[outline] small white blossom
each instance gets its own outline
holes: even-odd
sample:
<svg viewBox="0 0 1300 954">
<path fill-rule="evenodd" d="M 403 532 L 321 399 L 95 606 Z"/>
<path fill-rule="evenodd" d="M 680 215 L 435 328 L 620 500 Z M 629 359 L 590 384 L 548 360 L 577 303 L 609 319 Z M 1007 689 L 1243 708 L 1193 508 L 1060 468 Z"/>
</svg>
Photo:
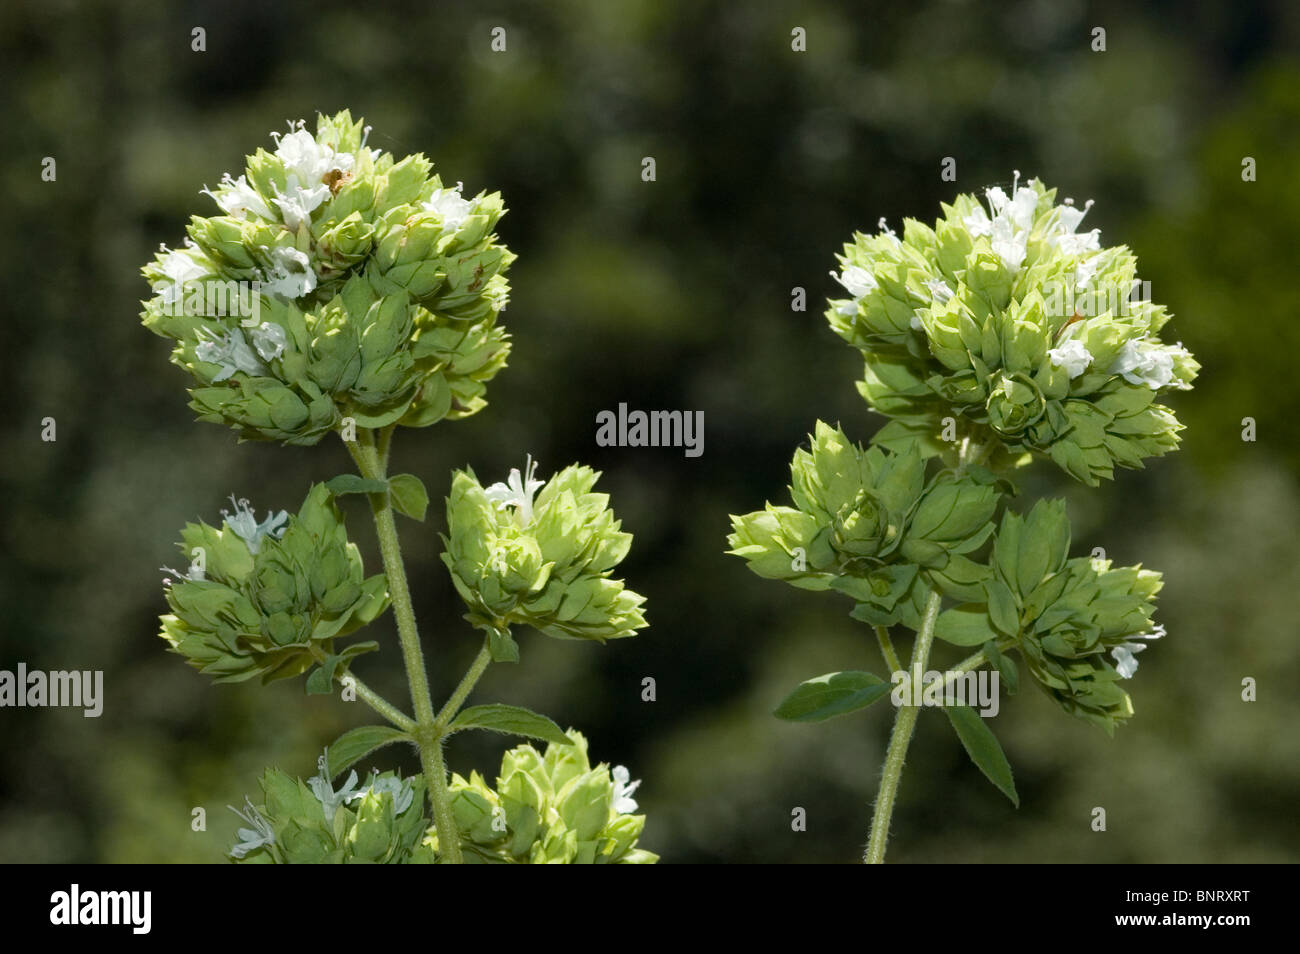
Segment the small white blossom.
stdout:
<svg viewBox="0 0 1300 954">
<path fill-rule="evenodd" d="M 284 352 L 287 342 L 286 330 L 281 326 L 270 322 L 264 322 L 252 331 L 252 344 L 264 361 L 269 361 L 279 357 Z"/>
<path fill-rule="evenodd" d="M 170 250 L 163 244 L 160 249 L 168 253 L 159 265 L 165 279 L 153 283 L 152 288 L 157 293 L 161 293 L 163 301 L 168 304 L 173 304 L 182 299 L 185 284 L 203 277 L 209 272 L 206 267 L 198 262 L 189 250 Z"/>
<path fill-rule="evenodd" d="M 1059 346 L 1048 351 L 1048 355 L 1052 365 L 1058 367 L 1064 367 L 1070 379 L 1077 378 L 1084 373 L 1093 360 L 1093 356 L 1080 340 L 1070 338 L 1066 340 Z"/>
<path fill-rule="evenodd" d="M 1174 380 L 1173 367 L 1174 358 L 1187 352 L 1179 346 L 1167 346 L 1141 339 L 1134 339 L 1126 342 L 1110 368 L 1110 373 L 1122 375 L 1130 384 L 1148 386 L 1154 390 L 1167 386 Z"/>
<path fill-rule="evenodd" d="M 263 817 L 246 796 L 245 801 L 246 812 L 242 812 L 232 806 L 227 807 L 253 828 L 238 828 L 237 833 L 240 842 L 231 849 L 230 855 L 237 859 L 242 859 L 250 852 L 262 847 L 274 845 L 274 833 L 268 821 Z"/>
<path fill-rule="evenodd" d="M 221 369 L 212 381 L 218 382 L 228 379 L 237 372 L 253 375 L 264 375 L 268 370 L 245 340 L 242 330 L 238 328 L 227 330 L 220 334 L 208 328 L 203 328 L 198 332 L 202 339 L 195 349 L 195 356 L 201 361 L 219 365 Z"/>
<path fill-rule="evenodd" d="M 1065 254 L 1075 255 L 1087 251 L 1094 251 L 1100 249 L 1100 233 L 1098 228 L 1081 234 L 1076 234 L 1077 227 L 1093 204 L 1093 200 L 1088 200 L 1082 211 L 1074 207 L 1072 199 L 1066 199 L 1063 205 L 1057 207 L 1057 216 L 1050 240 Z"/>
<path fill-rule="evenodd" d="M 641 780 L 630 781 L 630 771 L 624 766 L 620 765 L 614 767 L 611 772 L 614 783 L 613 800 L 613 809 L 618 814 L 630 814 L 635 813 L 638 807 L 637 801 L 632 797 L 641 783 Z"/>
<path fill-rule="evenodd" d="M 973 236 L 988 236 L 994 252 L 1012 273 L 1019 270 L 1027 254 L 1027 242 L 1033 226 L 1038 197 L 1032 188 L 1018 186 L 1020 173 L 1016 170 L 1012 188 L 1013 195 L 1009 198 L 1001 187 L 988 188 L 985 193 L 992 217 L 979 208 L 964 218 L 964 223 Z"/>
<path fill-rule="evenodd" d="M 229 173 L 225 173 L 222 178 L 218 192 L 214 193 L 206 187 L 199 192 L 211 197 L 227 215 L 240 219 L 245 219 L 249 210 L 264 218 L 273 220 L 275 216 L 260 194 L 248 184 L 245 174 L 233 179 Z"/>
<path fill-rule="evenodd" d="M 311 185 L 319 184 L 329 172 L 350 172 L 355 164 L 355 157 L 350 153 L 336 151 L 331 145 L 319 143 L 305 128 L 305 121 L 289 122 L 290 132 L 282 138 L 275 131 L 270 134 L 277 142 L 276 156 L 283 163 L 286 176 L 294 175 L 301 182 Z"/>
<path fill-rule="evenodd" d="M 455 188 L 449 189 L 440 188 L 433 191 L 429 199 L 422 204 L 423 209 L 441 217 L 444 232 L 452 232 L 459 228 L 475 210 L 474 202 L 462 198 L 463 182 L 458 182 Z"/>
<path fill-rule="evenodd" d="M 255 554 L 259 552 L 261 542 L 268 536 L 278 540 L 282 535 L 289 516 L 283 509 L 277 514 L 268 511 L 266 519 L 260 523 L 256 520 L 255 514 L 247 499 L 237 499 L 232 494 L 230 498 L 236 510 L 233 514 L 225 510 L 221 511 L 226 523 L 235 534 L 245 541 L 251 553 Z"/>
<path fill-rule="evenodd" d="M 860 299 L 877 288 L 878 284 L 871 272 L 860 266 L 848 266 L 838 275 L 834 271 L 830 273 L 849 293 L 855 299 Z"/>
<path fill-rule="evenodd" d="M 1116 670 L 1121 678 L 1127 679 L 1132 677 L 1138 669 L 1138 661 L 1134 655 L 1146 649 L 1148 644 L 1144 642 L 1126 641 L 1111 651 L 1116 663 Z M 1163 624 L 1158 624 L 1151 633 L 1135 635 L 1134 639 L 1143 640 L 1153 640 L 1161 638 L 1167 634 Z"/>
<path fill-rule="evenodd" d="M 296 299 L 308 294 L 316 288 L 317 278 L 307 254 L 291 247 L 281 248 L 277 247 L 271 250 L 272 265 L 266 276 L 263 287 L 271 293 L 290 299 Z"/>
<path fill-rule="evenodd" d="M 953 291 L 943 279 L 928 280 L 924 283 L 927 289 L 931 292 L 932 298 L 935 304 L 940 306 L 944 305 L 953 298 Z"/>
<path fill-rule="evenodd" d="M 414 797 L 413 789 L 410 779 L 400 779 L 393 776 L 382 777 L 375 773 L 366 787 L 355 792 L 347 797 L 349 801 L 356 801 L 372 793 L 379 795 L 386 793 L 392 795 L 394 815 L 399 815 L 407 810 L 412 804 Z"/>
<path fill-rule="evenodd" d="M 304 224 L 310 224 L 311 213 L 321 205 L 330 194 L 329 187 L 323 183 L 315 186 L 302 186 L 294 173 L 287 176 L 287 188 L 285 192 L 278 192 L 272 201 L 279 207 L 284 224 L 290 229 L 296 231 Z"/>
<path fill-rule="evenodd" d="M 516 514 L 523 525 L 529 524 L 533 518 L 533 501 L 537 490 L 544 486 L 544 481 L 534 479 L 537 463 L 528 455 L 523 476 L 517 468 L 512 468 L 506 483 L 499 482 L 485 488 L 485 496 L 500 509 L 510 506 L 516 507 Z"/>
<path fill-rule="evenodd" d="M 352 771 L 342 786 L 337 792 L 333 789 L 327 766 L 327 754 L 323 754 L 317 761 L 318 775 L 308 780 L 308 785 L 315 796 L 321 803 L 326 824 L 332 826 L 337 809 L 342 804 L 358 794 L 354 790 L 358 780 L 357 773 Z"/>
</svg>

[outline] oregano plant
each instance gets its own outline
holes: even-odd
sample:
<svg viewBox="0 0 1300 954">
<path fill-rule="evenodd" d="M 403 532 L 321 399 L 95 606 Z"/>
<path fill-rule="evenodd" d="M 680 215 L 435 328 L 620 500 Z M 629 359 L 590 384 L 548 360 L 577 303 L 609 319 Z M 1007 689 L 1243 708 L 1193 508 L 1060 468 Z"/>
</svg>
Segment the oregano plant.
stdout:
<svg viewBox="0 0 1300 954">
<path fill-rule="evenodd" d="M 632 636 L 645 625 L 641 597 L 611 576 L 631 545 L 589 468 L 573 464 L 543 482 L 531 457 L 505 481 L 483 486 L 471 469 L 454 472 L 447 501 L 443 559 L 483 643 L 463 679 L 440 707 L 433 703 L 394 515 L 425 521 L 429 495 L 418 476 L 388 473 L 395 434 L 473 415 L 485 406 L 485 386 L 505 365 L 511 342 L 498 320 L 509 294 L 506 272 L 514 257 L 493 232 L 504 210 L 499 193 L 462 196 L 462 186 L 445 184 L 420 153 L 402 159 L 367 145 L 369 129 L 345 112 L 319 117 L 314 135 L 300 121 L 247 159 L 246 171 L 209 191 L 221 214 L 190 219 L 184 248 L 161 250 L 143 270 L 154 295 L 142 305 L 144 326 L 175 343 L 170 360 L 191 375 L 190 404 L 201 421 L 225 424 L 244 439 L 313 446 L 332 433 L 342 439 L 358 470 L 312 485 L 297 513 L 258 514 L 248 500 L 235 498 L 216 524 L 188 524 L 180 533 L 186 569 L 167 569 L 161 634 L 169 646 L 218 683 L 303 677 L 307 692 L 361 699 L 385 721 L 347 731 L 317 759 L 317 774 L 305 780 L 271 768 L 237 814 L 246 823 L 229 855 L 242 862 L 527 863 L 648 863 L 658 858 L 637 845 L 644 825 L 628 769 L 589 762 L 586 738 L 537 713 L 500 703 L 465 705 L 489 664 L 519 662 L 516 628 L 526 625 L 556 638 L 602 642 Z M 376 694 L 353 670 L 358 656 L 379 649 L 379 641 L 346 641 L 391 608 L 411 696 L 409 712 Z M 448 776 L 443 743 L 458 731 L 481 729 L 545 741 L 544 752 L 527 743 L 506 752 L 493 786 L 477 774 Z M 384 570 L 368 576 L 337 501 L 349 493 L 368 498 Z M 353 766 L 383 745 L 408 744 L 418 750 L 422 773 L 409 779 L 390 771 L 359 779 Z"/>
<path fill-rule="evenodd" d="M 853 600 L 850 616 L 873 630 L 886 675 L 851 669 L 802 682 L 775 710 L 782 720 L 817 722 L 859 710 L 889 696 L 896 709 L 863 861 L 882 863 L 908 746 L 922 708 L 941 708 L 973 762 L 1016 806 L 1019 801 L 1009 763 L 983 715 L 996 714 L 999 686 L 1016 693 L 1022 671 L 1065 711 L 1111 733 L 1135 712 L 1124 684 L 1138 669 L 1137 655 L 1165 631 L 1151 621 L 1161 575 L 1140 566 L 1116 567 L 1097 550 L 1073 557 L 1064 500 L 1039 500 L 1030 507 L 1009 505 L 1018 471 L 1037 460 L 1047 461 L 1088 486 L 1175 449 L 1181 425 L 1161 398 L 1190 384 L 1200 367 L 1181 344 L 1164 344 L 1159 336 L 1170 315 L 1142 293 L 1134 257 L 1125 246 L 1102 248 L 1098 230 L 1079 230 L 1086 211 L 1035 180 L 1021 186 L 1018 172 L 1009 196 L 1000 186 L 985 190 L 987 209 L 975 195 L 959 195 L 933 227 L 907 218 L 901 238 L 881 220 L 877 235 L 856 234 L 838 258 L 846 298 L 831 300 L 826 315 L 833 330 L 862 354 L 866 372 L 857 387 L 870 408 L 890 419 L 864 448 L 839 429 L 818 421 L 808 450 L 798 449 L 791 464 L 790 504 L 732 517 L 731 548 L 756 574 L 811 591 L 835 591 Z M 932 657 L 943 644 L 968 654 L 940 673 Z M 994 694 L 978 712 L 970 703 L 982 673 Z M 895 639 L 911 632 L 910 659 L 904 666 Z"/>
</svg>

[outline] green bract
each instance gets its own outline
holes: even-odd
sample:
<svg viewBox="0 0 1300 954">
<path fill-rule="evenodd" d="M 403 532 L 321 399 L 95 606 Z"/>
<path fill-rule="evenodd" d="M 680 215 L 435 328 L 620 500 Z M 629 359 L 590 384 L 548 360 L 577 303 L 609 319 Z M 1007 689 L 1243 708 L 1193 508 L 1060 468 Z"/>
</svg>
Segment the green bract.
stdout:
<svg viewBox="0 0 1300 954">
<path fill-rule="evenodd" d="M 191 219 L 185 248 L 161 251 L 143 270 L 156 295 L 144 304 L 143 324 L 176 343 L 171 360 L 196 378 L 190 401 L 202 420 L 228 424 L 244 438 L 312 445 L 350 418 L 360 427 L 419 426 L 468 416 L 483 408 L 485 385 L 505 364 L 510 342 L 496 321 L 509 296 L 504 272 L 515 257 L 492 233 L 504 210 L 499 193 L 462 198 L 459 185 L 447 187 L 422 154 L 401 159 L 364 145 L 368 131 L 347 112 L 318 119 L 315 137 L 295 123 L 271 153 L 259 148 L 237 180 L 227 175 L 210 195 L 225 214 Z"/>
<path fill-rule="evenodd" d="M 858 600 L 857 617 L 882 624 L 915 618 L 917 599 L 922 599 L 930 587 L 914 585 L 922 569 L 933 585 L 946 591 L 982 593 L 978 585 L 987 572 L 964 556 L 988 541 L 1000 492 L 988 472 L 972 471 L 960 476 L 945 470 L 926 481 L 926 460 L 912 447 L 897 452 L 856 446 L 838 429 L 818 421 L 810 451 L 797 450 L 792 461 L 790 491 L 795 507 L 767 505 L 765 510 L 731 518 L 730 552 L 745 559 L 754 573 L 810 590 L 839 589 Z"/>
<path fill-rule="evenodd" d="M 1134 296 L 1138 284 L 1135 257 L 1124 247 L 1101 248 L 1097 230 L 1077 232 L 1086 209 L 1055 203 L 1055 192 L 1034 179 L 1008 196 L 999 188 L 987 189 L 988 213 L 973 195 L 959 195 L 933 228 L 907 218 L 901 239 L 888 227 L 872 237 L 858 233 L 840 256 L 840 281 L 852 297 L 831 302 L 826 316 L 835 332 L 861 351 L 867 368 L 858 389 L 874 409 L 894 419 L 874 439 L 882 447 L 914 445 L 929 455 L 953 449 L 942 435 L 947 417 L 998 463 L 1022 462 L 1030 452 L 1046 456 L 1080 481 L 1095 486 L 1117 466 L 1141 468 L 1143 459 L 1175 449 L 1182 424 L 1155 399 L 1167 391 L 1189 387 L 1200 366 L 1180 344 L 1164 345 L 1157 336 L 1170 317 L 1164 307 Z"/>
<path fill-rule="evenodd" d="M 638 806 L 631 796 L 640 782 L 631 782 L 626 767 L 590 766 L 585 738 L 574 729 L 566 733 L 574 744 L 565 746 L 549 744 L 544 755 L 530 745 L 521 745 L 505 753 L 494 789 L 475 771 L 468 780 L 454 774 L 451 784 L 452 802 L 466 862 L 548 864 L 641 864 L 657 862 L 658 856 L 636 846 L 645 822 L 645 816 L 633 814 Z M 431 829 L 423 846 L 436 857 L 438 848 L 438 833 Z"/>
<path fill-rule="evenodd" d="M 342 517 L 324 485 L 314 485 L 296 516 L 281 513 L 258 523 L 246 501 L 239 501 L 218 529 L 201 522 L 182 529 L 180 548 L 192 564 L 166 587 L 166 599 L 173 613 L 162 617 L 161 636 L 196 668 L 213 676 L 216 682 L 234 682 L 260 675 L 264 682 L 298 675 L 317 662 L 335 656 L 334 641 L 376 618 L 389 605 L 384 574 L 365 578 L 358 548 L 348 541 Z M 341 661 L 376 647 L 373 643 L 351 645 L 337 654 Z"/>
<path fill-rule="evenodd" d="M 483 488 L 471 471 L 456 471 L 447 503 L 448 534 L 443 536 L 445 561 L 457 590 L 469 608 L 468 620 L 503 639 L 508 645 L 493 656 L 508 659 L 513 652 L 506 630 L 513 624 L 527 624 L 552 637 L 601 641 L 631 636 L 646 624 L 641 608 L 645 599 L 609 575 L 627 553 L 633 536 L 623 532 L 608 505 L 608 495 L 591 492 L 599 474 L 586 466 L 570 465 L 544 484 L 534 478 L 536 464 L 529 459 L 523 475 L 513 468 L 509 481 Z"/>
</svg>

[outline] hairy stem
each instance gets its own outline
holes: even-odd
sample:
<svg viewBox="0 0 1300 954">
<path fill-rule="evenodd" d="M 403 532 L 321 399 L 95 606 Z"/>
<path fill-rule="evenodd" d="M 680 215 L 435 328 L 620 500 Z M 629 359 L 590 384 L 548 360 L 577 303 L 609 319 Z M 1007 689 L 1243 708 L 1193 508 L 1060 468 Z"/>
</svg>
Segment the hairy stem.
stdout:
<svg viewBox="0 0 1300 954">
<path fill-rule="evenodd" d="M 386 492 L 369 495 L 404 661 L 415 717 L 413 736 L 417 745 L 439 836 L 439 850 L 445 862 L 462 863 L 458 832 L 451 809 L 441 739 L 435 727 L 436 718 L 390 499 Z M 386 459 L 391 429 L 381 432 L 382 454 L 376 446 L 373 431 L 362 429 L 357 442 L 345 442 L 363 477 L 378 480 L 386 479 Z"/>
<path fill-rule="evenodd" d="M 337 678 L 341 684 L 345 678 L 351 678 L 358 697 L 368 704 L 374 711 L 386 719 L 396 727 L 411 734 L 416 728 L 416 722 L 372 689 L 352 673 L 340 673 Z"/>
<path fill-rule="evenodd" d="M 888 747 L 881 782 L 875 805 L 867 848 L 864 855 L 864 863 L 883 863 L 890 824 L 907 752 L 919 712 L 919 706 L 913 705 L 910 699 L 898 708 Z M 926 667 L 934 636 L 935 624 L 942 599 L 938 592 L 931 592 L 927 601 L 911 660 L 911 677 L 913 686 L 919 686 Z"/>
<path fill-rule="evenodd" d="M 875 625 L 874 629 L 882 654 L 890 673 L 901 671 L 901 662 L 895 650 L 887 626 Z"/>
<path fill-rule="evenodd" d="M 434 725 L 440 736 L 445 732 L 447 727 L 459 711 L 464 702 L 479 680 L 491 661 L 491 656 L 486 638 L 478 654 L 456 689 L 438 714 Z"/>
</svg>

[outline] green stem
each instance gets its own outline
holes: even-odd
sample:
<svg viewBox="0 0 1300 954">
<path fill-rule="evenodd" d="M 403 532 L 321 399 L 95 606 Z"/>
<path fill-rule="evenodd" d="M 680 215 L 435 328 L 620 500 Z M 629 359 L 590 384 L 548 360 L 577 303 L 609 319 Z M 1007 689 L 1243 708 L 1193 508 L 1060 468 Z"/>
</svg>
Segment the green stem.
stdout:
<svg viewBox="0 0 1300 954">
<path fill-rule="evenodd" d="M 954 668 L 945 673 L 942 684 L 945 689 L 958 678 L 968 672 L 973 671 L 989 661 L 983 649 L 965 659 Z M 1009 637 L 1005 637 L 997 643 L 998 651 L 1005 651 L 1015 646 L 1015 640 Z"/>
<path fill-rule="evenodd" d="M 409 733 L 415 731 L 416 723 L 411 719 L 352 674 L 353 682 L 358 696 L 369 705 L 377 713 L 387 719 L 395 726 Z"/>
<path fill-rule="evenodd" d="M 908 748 L 919 713 L 919 706 L 911 704 L 910 697 L 898 710 L 888 746 L 882 777 L 873 815 L 868 845 L 864 855 L 864 863 L 883 863 L 890 824 Z M 931 592 L 928 597 L 911 660 L 911 686 L 920 686 L 934 638 L 935 626 L 942 598 L 938 592 Z"/>
<path fill-rule="evenodd" d="M 874 628 L 883 657 L 891 674 L 902 670 L 901 662 L 895 650 L 887 627 L 876 625 Z"/>
<path fill-rule="evenodd" d="M 454 718 L 492 660 L 486 639 L 480 651 L 456 689 L 438 714 L 435 723 L 435 728 L 440 736 L 445 733 L 447 727 Z"/>
<path fill-rule="evenodd" d="M 421 763 L 434 813 L 435 824 L 440 835 L 439 848 L 444 860 L 450 863 L 462 863 L 458 831 L 452 813 L 440 737 L 435 728 L 435 714 L 389 495 L 385 492 L 369 495 L 410 690 L 415 718 L 414 737 L 420 752 Z M 386 479 L 386 457 L 389 434 L 380 434 L 385 453 L 381 456 L 370 430 L 362 429 L 357 442 L 345 442 L 363 477 L 378 480 Z"/>
</svg>

